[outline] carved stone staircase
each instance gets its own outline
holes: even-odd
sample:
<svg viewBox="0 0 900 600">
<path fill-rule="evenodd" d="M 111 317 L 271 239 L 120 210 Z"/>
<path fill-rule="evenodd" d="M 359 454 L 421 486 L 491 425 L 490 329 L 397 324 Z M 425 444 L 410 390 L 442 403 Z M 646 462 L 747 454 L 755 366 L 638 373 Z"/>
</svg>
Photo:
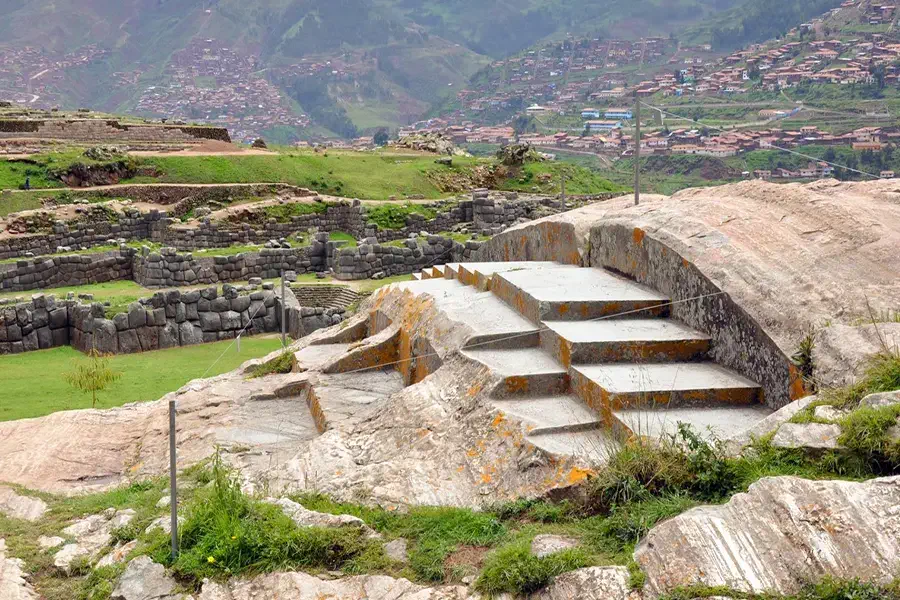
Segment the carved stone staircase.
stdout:
<svg viewBox="0 0 900 600">
<path fill-rule="evenodd" d="M 442 290 L 445 298 L 455 285 L 471 287 L 472 297 L 493 296 L 480 303 L 481 311 L 474 321 L 510 324 L 508 336 L 473 336 L 462 351 L 465 357 L 485 365 L 503 377 L 492 394 L 496 408 L 526 424 L 529 442 L 554 454 L 580 455 L 601 462 L 622 438 L 632 435 L 658 436 L 675 431 L 680 421 L 692 425 L 701 435 L 710 432 L 725 438 L 752 426 L 772 412 L 762 404 L 759 385 L 709 360 L 711 341 L 707 335 L 669 318 L 669 299 L 653 290 L 605 270 L 539 262 L 447 264 L 418 273 L 421 283 L 407 284 L 426 294 L 431 286 Z M 442 278 L 442 283 L 427 281 Z"/>
</svg>

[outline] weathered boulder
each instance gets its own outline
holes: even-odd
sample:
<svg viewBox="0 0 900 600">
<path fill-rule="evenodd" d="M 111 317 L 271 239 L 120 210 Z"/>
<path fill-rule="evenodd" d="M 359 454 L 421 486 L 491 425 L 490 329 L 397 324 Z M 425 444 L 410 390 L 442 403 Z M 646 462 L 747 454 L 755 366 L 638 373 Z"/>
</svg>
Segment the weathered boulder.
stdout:
<svg viewBox="0 0 900 600">
<path fill-rule="evenodd" d="M 646 574 L 649 597 L 655 598 L 678 587 L 696 584 L 727 587 L 740 591 L 760 593 L 769 591 L 784 594 L 796 593 L 805 583 L 827 576 L 885 583 L 891 581 L 900 567 L 900 477 L 878 479 L 865 482 L 831 481 L 812 481 L 791 477 L 765 478 L 750 486 L 749 491 L 735 496 L 725 505 L 697 507 L 654 527 L 636 549 L 634 557 Z"/>
<path fill-rule="evenodd" d="M 881 408 L 900 404 L 900 390 L 878 393 L 866 395 L 860 402 L 860 406 L 875 408 Z"/>
<path fill-rule="evenodd" d="M 809 423 L 784 423 L 778 430 L 772 440 L 772 445 L 781 448 L 803 449 L 812 451 L 833 450 L 840 448 L 838 440 L 841 434 L 841 429 L 839 425 L 833 424 Z"/>
<path fill-rule="evenodd" d="M 88 516 L 74 522 L 62 531 L 63 535 L 75 538 L 75 542 L 64 545 L 54 556 L 54 566 L 63 571 L 68 573 L 74 560 L 83 557 L 92 561 L 99 557 L 100 552 L 111 543 L 113 530 L 127 525 L 134 517 L 135 511 L 131 509 L 116 510 L 111 508 L 102 513 Z"/>
<path fill-rule="evenodd" d="M 38 600 L 39 596 L 28 581 L 24 563 L 21 559 L 13 558 L 8 555 L 5 539 L 0 539 L 0 597 L 4 600 Z"/>
<path fill-rule="evenodd" d="M 564 536 L 548 534 L 536 535 L 532 541 L 531 546 L 531 553 L 537 557 L 542 558 L 561 551 L 574 548 L 579 545 L 577 540 Z"/>
<path fill-rule="evenodd" d="M 581 569 L 563 574 L 555 578 L 547 588 L 530 596 L 528 600 L 569 600 L 573 599 L 584 600 L 641 600 L 641 592 L 631 590 L 628 568 L 613 566 L 611 567 L 593 567 Z"/>
<path fill-rule="evenodd" d="M 12 518 L 30 521 L 37 521 L 45 514 L 48 509 L 47 505 L 42 499 L 17 494 L 11 487 L 0 486 L 0 513 Z"/>
<path fill-rule="evenodd" d="M 111 600 L 178 600 L 185 598 L 183 594 L 175 593 L 176 584 L 174 580 L 166 575 L 165 569 L 162 565 L 155 563 L 147 556 L 140 556 L 129 563 L 110 596 Z"/>
<path fill-rule="evenodd" d="M 234 580 L 227 583 L 205 582 L 197 600 L 254 600 L 266 598 L 289 598 L 293 600 L 317 600 L 328 598 L 343 600 L 373 600 L 377 599 L 406 600 L 484 600 L 483 596 L 464 586 L 448 585 L 428 588 L 415 584 L 407 580 L 378 575 L 368 575 L 329 580 L 325 580 L 300 572 L 284 572 L 270 574 L 247 580 Z M 623 567 L 591 567 L 559 575 L 545 590 L 526 596 L 528 600 L 640 600 L 640 593 L 629 589 L 629 571 Z"/>
<path fill-rule="evenodd" d="M 403 563 L 408 563 L 408 541 L 402 537 L 384 544 L 384 551 L 386 556 L 392 560 Z"/>
<path fill-rule="evenodd" d="M 282 512 L 296 523 L 299 527 L 317 527 L 334 528 L 347 526 L 362 529 L 369 535 L 374 537 L 378 535 L 372 529 L 368 527 L 362 519 L 351 515 L 336 515 L 309 510 L 301 505 L 286 498 L 268 498 L 266 501 L 281 508 Z"/>
</svg>

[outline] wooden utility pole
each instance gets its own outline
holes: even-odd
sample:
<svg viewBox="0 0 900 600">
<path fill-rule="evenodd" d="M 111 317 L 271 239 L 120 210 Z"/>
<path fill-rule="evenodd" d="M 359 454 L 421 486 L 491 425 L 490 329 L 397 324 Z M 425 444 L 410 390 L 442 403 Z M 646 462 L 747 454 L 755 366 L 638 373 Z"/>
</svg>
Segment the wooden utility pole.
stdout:
<svg viewBox="0 0 900 600">
<path fill-rule="evenodd" d="M 640 143 L 641 139 L 640 122 L 640 107 L 641 103 L 636 91 L 635 93 L 635 109 L 634 113 L 635 127 L 634 152 L 633 151 L 634 161 L 634 205 L 638 205 L 640 200 Z"/>
</svg>

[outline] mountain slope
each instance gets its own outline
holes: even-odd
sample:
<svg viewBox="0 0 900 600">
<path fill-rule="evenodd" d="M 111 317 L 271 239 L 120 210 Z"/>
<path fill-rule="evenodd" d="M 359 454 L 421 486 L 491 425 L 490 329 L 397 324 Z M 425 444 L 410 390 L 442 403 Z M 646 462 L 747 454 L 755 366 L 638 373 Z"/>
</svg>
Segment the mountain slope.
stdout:
<svg viewBox="0 0 900 600">
<path fill-rule="evenodd" d="M 241 66 L 240 81 L 263 88 L 262 78 L 281 90 L 282 106 L 290 106 L 287 92 L 323 81 L 326 96 L 291 93 L 305 111 L 315 112 L 301 101 L 334 104 L 327 110 L 357 116 L 361 130 L 374 122 L 398 125 L 421 116 L 428 107 L 448 97 L 491 59 L 509 55 L 544 40 L 572 33 L 624 38 L 674 33 L 708 20 L 738 5 L 739 0 L 391 0 L 105 0 L 0 0 L 0 52 L 0 94 L 33 94 L 43 102 L 72 107 L 85 104 L 99 109 L 140 112 L 149 115 L 191 118 L 216 112 L 213 107 L 192 106 L 201 94 L 178 76 L 193 69 L 207 81 L 217 78 L 201 71 L 207 58 L 220 56 L 223 50 L 253 61 Z M 230 105 L 270 114 L 274 108 L 249 97 L 237 97 Z M 167 88 L 164 99 L 148 110 L 148 90 Z M 221 76 L 238 60 L 223 61 Z M 26 45 L 36 49 L 34 55 L 21 51 Z M 767 6 L 773 0 L 746 0 Z M 265 97 L 278 92 L 273 89 L 259 92 Z M 209 40 L 208 49 L 198 43 Z"/>
</svg>

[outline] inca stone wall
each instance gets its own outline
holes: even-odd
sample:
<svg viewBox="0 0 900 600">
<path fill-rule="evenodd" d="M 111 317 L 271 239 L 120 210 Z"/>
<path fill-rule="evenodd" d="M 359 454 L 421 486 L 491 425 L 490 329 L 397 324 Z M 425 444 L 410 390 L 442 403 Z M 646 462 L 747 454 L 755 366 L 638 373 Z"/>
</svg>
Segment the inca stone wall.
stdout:
<svg viewBox="0 0 900 600">
<path fill-rule="evenodd" d="M 157 254 L 144 250 L 134 258 L 134 280 L 145 287 L 176 287 L 246 280 L 256 277 L 265 279 L 279 277 L 282 271 L 293 271 L 298 274 L 324 270 L 326 262 L 326 244 L 315 242 L 310 246 L 296 249 L 264 248 L 258 252 L 250 252 L 229 256 L 194 258 L 192 254 L 179 254 L 174 248 L 163 248 Z"/>
<path fill-rule="evenodd" d="M 147 213 L 142 213 L 134 209 L 126 209 L 124 215 L 115 223 L 100 221 L 87 223 L 79 222 L 68 224 L 57 221 L 52 227 L 52 232 L 48 234 L 29 234 L 8 238 L 0 241 L 0 260 L 22 257 L 48 255 L 66 248 L 89 247 L 108 244 L 117 240 L 140 240 L 163 241 L 169 223 L 164 212 L 153 210 Z"/>
<path fill-rule="evenodd" d="M 359 247 L 334 249 L 328 258 L 328 265 L 334 272 L 335 278 L 341 280 L 354 280 L 392 276 L 412 273 L 434 265 L 464 260 L 477 250 L 479 242 L 469 242 L 465 245 L 445 237 L 433 235 L 427 237 L 425 243 L 421 243 L 416 239 L 407 239 L 403 246 L 379 244 L 375 238 L 367 238 Z"/>
<path fill-rule="evenodd" d="M 232 339 L 239 335 L 250 335 L 281 331 L 281 301 L 271 284 L 262 284 L 263 288 L 245 292 L 233 286 L 225 285 L 220 293 L 216 287 L 182 293 L 178 291 L 160 292 L 151 297 L 132 304 L 128 311 L 108 318 L 101 303 L 84 304 L 70 299 L 57 303 L 53 296 L 35 295 L 30 302 L 0 308 L 0 354 L 14 354 L 70 344 L 79 351 L 88 352 L 94 349 L 105 354 L 125 354 Z M 300 337 L 321 328 L 340 323 L 344 317 L 344 308 L 302 306 L 289 292 L 288 315 L 292 337 Z"/>
<path fill-rule="evenodd" d="M 463 201 L 428 220 L 417 214 L 408 215 L 406 227 L 396 229 L 381 229 L 367 220 L 365 207 L 358 201 L 328 202 L 324 212 L 294 216 L 288 223 L 270 219 L 257 226 L 251 225 L 252 211 L 235 217 L 246 221 L 235 223 L 213 223 L 206 219 L 193 228 L 183 225 L 164 211 L 153 210 L 145 214 L 129 207 L 116 223 L 96 221 L 67 224 L 60 221 L 54 223 L 50 234 L 25 234 L 0 241 L 0 259 L 46 255 L 68 248 L 86 248 L 118 241 L 136 241 L 147 240 L 184 251 L 247 244 L 258 244 L 289 237 L 296 233 L 317 230 L 321 232 L 347 232 L 356 238 L 373 237 L 380 243 L 406 239 L 411 236 L 452 230 L 460 225 L 470 223 L 472 232 L 494 234 L 517 222 L 526 221 L 540 216 L 538 208 L 559 209 L 559 203 L 549 199 L 518 200 L 514 194 L 507 194 L 505 200 L 490 197 L 485 189 L 473 193 L 474 201 Z M 182 192 L 174 186 L 171 193 L 177 196 Z M 227 186 L 222 186 L 220 194 L 227 194 Z"/>
<path fill-rule="evenodd" d="M 226 128 L 217 127 L 180 125 L 123 124 L 116 120 L 86 119 L 57 119 L 55 120 L 0 120 L 0 138 L 28 138 L 70 140 L 97 142 L 131 142 L 186 143 L 197 142 L 206 139 L 232 142 Z"/>
<path fill-rule="evenodd" d="M 0 307 L 0 354 L 18 353 L 67 345 L 70 339 L 69 322 L 69 310 L 70 302 L 57 303 L 54 298 L 37 295 L 28 303 L 23 303 L 12 306 Z"/>
<path fill-rule="evenodd" d="M 132 279 L 132 267 L 135 250 L 123 246 L 120 250 L 94 254 L 53 256 L 43 258 L 22 260 L 0 266 L 0 291 L 9 292 L 16 292 L 46 288 L 83 285 L 128 279 Z"/>
</svg>

